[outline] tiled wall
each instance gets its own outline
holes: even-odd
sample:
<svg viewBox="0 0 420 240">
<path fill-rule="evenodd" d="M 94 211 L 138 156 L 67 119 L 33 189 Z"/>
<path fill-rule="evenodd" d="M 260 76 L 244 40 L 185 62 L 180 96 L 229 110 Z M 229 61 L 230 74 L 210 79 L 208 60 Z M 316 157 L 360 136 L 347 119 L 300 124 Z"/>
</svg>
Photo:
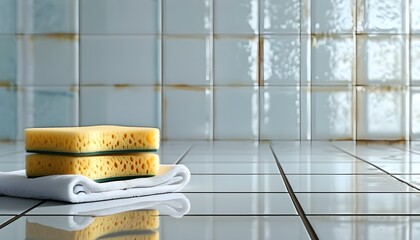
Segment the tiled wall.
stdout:
<svg viewBox="0 0 420 240">
<path fill-rule="evenodd" d="M 160 0 L 0 0 L 0 139 L 9 140 L 22 139 L 24 127 L 108 124 L 141 125 L 162 128 L 163 139 L 242 139 L 265 140 L 390 139 L 420 140 L 420 1 L 414 0 Z"/>
</svg>

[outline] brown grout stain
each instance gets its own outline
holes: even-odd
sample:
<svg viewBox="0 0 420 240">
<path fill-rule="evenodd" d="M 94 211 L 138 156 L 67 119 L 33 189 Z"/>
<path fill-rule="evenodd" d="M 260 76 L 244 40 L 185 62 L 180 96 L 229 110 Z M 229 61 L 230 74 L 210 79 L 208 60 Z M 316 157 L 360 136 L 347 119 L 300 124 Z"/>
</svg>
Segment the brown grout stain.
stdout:
<svg viewBox="0 0 420 240">
<path fill-rule="evenodd" d="M 218 34 L 214 34 L 213 36 L 215 40 L 218 39 L 239 39 L 246 40 L 257 41 L 258 39 L 258 35 L 236 35 Z"/>
<path fill-rule="evenodd" d="M 11 83 L 11 81 L 7 80 L 0 80 L 0 87 L 9 87 L 13 86 Z"/>
<path fill-rule="evenodd" d="M 355 88 L 357 92 L 374 92 L 385 93 L 402 92 L 406 92 L 408 91 L 410 87 L 406 86 L 376 86 L 360 85 L 356 85 Z"/>
<path fill-rule="evenodd" d="M 260 86 L 264 86 L 264 73 L 262 69 L 263 69 L 264 63 L 264 40 L 262 36 L 259 36 L 259 40 L 258 57 L 258 63 L 257 70 L 258 68 L 257 75 L 258 85 Z"/>
<path fill-rule="evenodd" d="M 28 35 L 30 40 L 34 40 L 42 38 L 43 39 L 50 39 L 64 41 L 77 41 L 79 40 L 79 36 L 78 34 L 68 33 L 52 33 L 48 34 L 34 34 Z"/>
<path fill-rule="evenodd" d="M 165 87 L 174 89 L 178 90 L 195 91 L 204 91 L 210 88 L 210 86 L 198 86 L 182 84 L 176 84 L 174 85 L 166 85 Z"/>
<path fill-rule="evenodd" d="M 385 140 L 358 140 L 356 141 L 356 145 L 362 146 L 375 145 L 379 144 L 384 145 L 393 145 L 404 144 L 408 141 L 403 138 L 399 138 L 401 139 Z"/>
</svg>

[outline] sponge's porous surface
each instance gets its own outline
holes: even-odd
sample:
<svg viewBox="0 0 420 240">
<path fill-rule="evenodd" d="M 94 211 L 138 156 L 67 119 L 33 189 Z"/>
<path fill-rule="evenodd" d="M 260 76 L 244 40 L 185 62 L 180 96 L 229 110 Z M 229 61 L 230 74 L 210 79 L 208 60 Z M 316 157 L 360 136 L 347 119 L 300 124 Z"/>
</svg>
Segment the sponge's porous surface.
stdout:
<svg viewBox="0 0 420 240">
<path fill-rule="evenodd" d="M 26 222 L 26 239 L 40 239 L 47 240 L 51 239 L 70 240 L 101 239 L 141 239 L 146 240 L 159 239 L 159 232 L 156 230 L 159 226 L 159 212 L 156 210 L 138 210 L 100 217 L 95 217 L 92 223 L 82 230 L 71 231 L 55 228 L 37 223 L 33 223 L 29 221 Z"/>
<path fill-rule="evenodd" d="M 108 155 L 88 156 L 73 156 L 42 154 L 32 154 L 26 155 L 26 175 L 29 177 L 38 177 L 52 175 L 56 175 L 73 174 L 82 175 L 99 182 L 149 176 L 153 176 L 157 174 L 159 170 L 159 155 L 152 153 L 131 153 L 129 154 Z"/>
<path fill-rule="evenodd" d="M 146 151 L 155 151 L 159 149 L 160 135 L 159 129 L 155 128 L 128 127 L 109 125 L 104 125 L 100 126 L 72 127 L 38 128 L 29 128 L 25 129 L 25 147 L 28 152 L 60 153 L 76 155 L 95 155 L 103 153 L 117 152 Z"/>
</svg>

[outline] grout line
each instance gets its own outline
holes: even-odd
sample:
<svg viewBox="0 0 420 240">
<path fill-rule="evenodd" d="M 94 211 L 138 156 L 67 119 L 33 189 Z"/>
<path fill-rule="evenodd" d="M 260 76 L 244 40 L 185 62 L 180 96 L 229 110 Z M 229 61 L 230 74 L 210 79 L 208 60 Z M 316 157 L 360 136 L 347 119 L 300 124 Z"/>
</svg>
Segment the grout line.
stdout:
<svg viewBox="0 0 420 240">
<path fill-rule="evenodd" d="M 416 213 L 400 213 L 402 214 L 394 213 L 386 213 L 382 214 L 374 213 L 357 213 L 353 214 L 339 213 L 334 214 L 326 213 L 315 213 L 313 214 L 307 214 L 307 216 L 315 217 L 320 216 L 318 217 L 329 216 L 342 216 L 346 217 L 359 216 L 373 217 L 378 216 L 389 216 L 393 217 L 402 216 L 420 216 L 420 214 Z"/>
<path fill-rule="evenodd" d="M 295 194 L 294 193 L 292 188 L 281 166 L 276 154 L 275 153 L 271 145 L 270 144 L 270 149 L 275 159 L 278 169 L 280 173 L 289 195 L 295 207 L 295 208 L 299 215 L 311 239 L 319 239 L 317 235 L 310 222 L 306 216 L 304 211 L 299 202 Z"/>
<path fill-rule="evenodd" d="M 191 150 L 193 146 L 194 145 L 190 145 L 186 150 L 185 152 L 181 154 L 181 155 L 174 164 L 176 165 L 180 163 Z"/>
<path fill-rule="evenodd" d="M 296 214 L 286 214 L 288 213 L 282 214 L 274 214 L 256 213 L 255 214 L 249 213 L 245 213 L 241 214 L 236 213 L 232 214 L 227 214 L 219 213 L 221 214 L 215 213 L 217 214 L 187 214 L 183 216 L 186 217 L 184 216 L 193 217 L 208 217 L 212 216 L 221 217 L 253 217 L 266 216 L 270 217 L 281 216 L 289 216 L 298 217 L 298 215 Z"/>
<path fill-rule="evenodd" d="M 37 207 L 46 202 L 45 200 L 42 201 L 29 208 L 17 215 L 0 225 L 0 229 L 1 229 L 12 223 L 17 220 L 21 217 L 26 213 L 32 210 Z"/>
<path fill-rule="evenodd" d="M 400 182 L 404 183 L 409 186 L 419 191 L 420 191 L 420 189 L 412 184 L 398 178 L 394 176 L 394 175 L 387 171 L 372 163 L 361 158 L 360 157 L 353 154 L 347 151 L 336 146 L 333 146 L 333 147 L 358 159 L 376 168 L 381 171 L 382 171 L 391 177 L 395 179 Z M 400 174 L 394 174 L 397 175 L 402 175 Z"/>
</svg>

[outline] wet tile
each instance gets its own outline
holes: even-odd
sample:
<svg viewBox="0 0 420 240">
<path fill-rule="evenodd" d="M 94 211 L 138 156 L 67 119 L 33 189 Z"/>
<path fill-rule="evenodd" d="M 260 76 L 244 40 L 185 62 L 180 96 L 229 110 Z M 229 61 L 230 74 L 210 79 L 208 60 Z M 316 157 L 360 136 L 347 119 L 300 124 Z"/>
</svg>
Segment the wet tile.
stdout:
<svg viewBox="0 0 420 240">
<path fill-rule="evenodd" d="M 287 191 L 280 175 L 211 175 L 193 175 L 190 181 L 187 185 L 181 192 L 226 192 L 230 193 L 239 192 L 282 192 L 287 193 Z"/>
<path fill-rule="evenodd" d="M 312 85 L 350 85 L 355 83 L 353 81 L 354 77 L 355 59 L 354 38 L 350 35 L 344 35 L 329 37 L 315 35 L 312 39 L 312 62 L 311 66 L 312 70 Z"/>
<path fill-rule="evenodd" d="M 275 161 L 274 157 L 270 154 L 258 153 L 260 154 L 247 154 L 239 153 L 235 154 L 223 153 L 191 153 L 191 152 L 183 158 L 182 163 L 267 163 L 271 163 Z"/>
<path fill-rule="evenodd" d="M 4 151 L 0 151 L 4 153 L 0 155 L 0 164 L 9 163 L 15 164 L 17 166 L 23 166 L 24 169 L 26 152 L 25 151 L 25 147 L 23 141 L 22 144 L 13 144 L 15 146 L 11 146 L 12 144 L 2 144 L 4 148 L 5 147 L 8 146 L 9 151 L 5 151 L 5 149 L 2 150 Z"/>
<path fill-rule="evenodd" d="M 404 73 L 406 64 L 405 59 L 405 41 L 404 37 L 397 35 L 388 35 L 378 36 L 369 35 L 365 36 L 357 36 L 357 49 L 359 57 L 357 64 L 358 75 L 357 76 L 358 85 L 403 85 L 407 83 L 406 74 Z"/>
<path fill-rule="evenodd" d="M 420 237 L 419 228 L 420 222 L 420 218 L 416 216 L 308 216 L 308 218 L 315 231 L 320 239 L 338 239 L 349 240 L 364 239 L 368 240 L 381 239 L 402 239 L 404 238 L 415 239 Z"/>
<path fill-rule="evenodd" d="M 333 193 L 297 193 L 296 195 L 302 207 L 306 214 L 374 214 L 388 215 L 391 214 L 413 214 L 419 212 L 420 204 L 420 195 L 416 193 Z"/>
<path fill-rule="evenodd" d="M 358 174 L 356 173 L 365 174 L 384 174 L 376 168 L 368 164 L 361 161 L 351 163 L 345 162 L 331 162 L 327 163 L 323 162 L 312 163 L 314 162 L 298 163 L 281 163 L 282 168 L 286 174 Z"/>
<path fill-rule="evenodd" d="M 420 104 L 416 104 L 420 102 L 420 89 L 413 89 L 410 94 L 411 118 L 411 125 L 410 129 L 411 129 L 410 135 L 410 139 L 413 140 L 420 140 Z"/>
<path fill-rule="evenodd" d="M 4 196 L 0 196 L 0 214 L 17 215 L 18 215 L 30 208 L 41 202 L 42 201 L 30 199 L 18 198 Z"/>
<path fill-rule="evenodd" d="M 412 33 L 420 33 L 420 3 L 419 1 L 411 0 L 409 1 L 410 5 L 410 22 L 411 24 L 410 29 Z"/>
<path fill-rule="evenodd" d="M 263 48 L 264 55 L 263 68 L 263 73 L 264 85 L 294 85 L 299 84 L 300 78 L 300 43 L 299 36 L 289 35 L 284 35 L 280 36 L 270 36 L 264 37 Z"/>
<path fill-rule="evenodd" d="M 258 88 L 254 87 L 219 87 L 215 89 L 214 115 L 214 138 L 218 140 L 248 140 L 252 139 L 256 140 L 258 137 L 258 120 L 259 116 L 258 105 Z"/>
<path fill-rule="evenodd" d="M 378 139 L 388 140 L 397 139 L 406 139 L 404 119 L 405 113 L 404 109 L 405 105 L 405 93 L 401 90 L 397 88 L 390 88 L 386 87 L 384 88 L 364 88 L 358 89 L 357 96 L 357 120 L 358 124 L 357 131 L 357 136 L 358 140 L 371 139 L 369 140 Z"/>
<path fill-rule="evenodd" d="M 57 34 L 55 35 L 25 35 L 18 38 L 19 46 L 22 50 L 18 57 L 22 60 L 19 64 L 18 68 L 21 73 L 21 84 L 29 86 L 62 86 L 77 85 L 79 82 L 78 70 L 79 72 L 79 62 L 78 37 L 75 35 L 63 35 Z"/>
<path fill-rule="evenodd" d="M 12 154 L 14 153 L 23 152 L 25 151 L 25 147 L 24 142 L 4 142 L 0 143 L 0 158 L 3 156 Z"/>
<path fill-rule="evenodd" d="M 1 51 L 0 60 L 0 83 L 7 84 L 17 84 L 17 58 L 18 60 L 17 53 L 17 41 L 15 35 L 0 35 L 0 53 Z M 0 8 L 1 10 L 1 5 Z"/>
<path fill-rule="evenodd" d="M 281 236 L 286 239 L 310 239 L 299 217 L 292 216 L 259 217 L 249 216 L 245 217 L 225 216 L 187 216 L 180 219 L 176 219 L 168 217 L 160 217 L 160 236 L 171 236 L 171 238 L 190 240 L 195 239 L 201 239 L 205 240 L 216 239 L 227 239 L 233 236 L 238 239 L 250 240 L 258 238 L 268 240 L 275 239 Z"/>
<path fill-rule="evenodd" d="M 222 85 L 241 85 L 248 86 L 257 85 L 258 73 L 258 39 L 253 37 L 251 38 L 216 38 L 214 41 L 214 84 L 219 86 Z"/>
<path fill-rule="evenodd" d="M 261 152 L 269 153 L 269 149 L 266 149 L 267 145 L 262 142 L 256 141 L 229 141 L 220 140 L 216 141 L 202 142 L 195 143 L 189 154 L 206 154 L 213 155 L 224 154 L 235 155 L 240 154 L 255 155 Z"/>
<path fill-rule="evenodd" d="M 13 162 L 9 160 L 12 159 L 16 159 L 13 157 L 5 156 L 0 158 L 0 172 L 8 172 L 21 170 L 25 169 L 25 163 L 24 159 L 26 158 L 23 158 L 23 161 Z"/>
<path fill-rule="evenodd" d="M 4 0 L 0 2 L 0 34 L 4 34 L 7 33 L 12 34 L 16 32 L 16 21 L 17 5 L 17 1 L 15 0 Z"/>
<path fill-rule="evenodd" d="M 410 39 L 410 84 L 417 86 L 420 86 L 420 36 L 411 36 Z M 419 22 L 420 20 L 420 15 L 419 17 Z M 419 5 L 419 9 L 420 11 L 420 7 Z"/>
<path fill-rule="evenodd" d="M 271 145 L 275 153 L 279 156 L 286 153 L 289 155 L 293 154 L 298 155 L 320 155 L 341 156 L 349 156 L 346 154 L 328 141 L 295 141 L 297 142 L 272 141 Z"/>
<path fill-rule="evenodd" d="M 177 34 L 210 34 L 212 26 L 212 16 L 211 12 L 212 2 L 211 0 L 185 0 L 171 1 L 163 0 L 163 10 L 164 14 L 163 23 L 163 29 L 164 33 Z M 185 10 L 187 9 L 195 9 L 193 10 Z"/>
<path fill-rule="evenodd" d="M 119 84 L 150 85 L 159 84 L 159 52 L 159 41 L 156 37 L 148 36 L 83 36 L 81 39 L 81 84 L 106 84 L 104 85 Z"/>
<path fill-rule="evenodd" d="M 299 87 L 265 87 L 260 90 L 260 139 L 275 140 L 300 140 L 300 92 Z"/>
<path fill-rule="evenodd" d="M 344 87 L 340 88 L 339 87 L 331 88 L 317 87 L 319 88 L 313 88 L 312 93 L 312 139 L 316 140 L 339 139 L 353 139 L 353 123 L 352 118 L 353 114 L 352 111 L 353 107 L 352 94 L 352 89 Z"/>
<path fill-rule="evenodd" d="M 16 140 L 18 130 L 17 121 L 18 115 L 17 111 L 18 93 L 16 88 L 4 87 L 0 87 L 0 123 L 1 121 L 0 128 L 0 140 Z"/>
<path fill-rule="evenodd" d="M 82 87 L 81 92 L 81 125 L 113 124 L 122 125 L 160 127 L 160 120 L 161 98 L 160 89 L 153 87 Z"/>
<path fill-rule="evenodd" d="M 406 23 L 405 20 L 405 7 L 406 1 L 402 0 L 357 0 L 357 32 L 382 33 L 404 33 Z"/>
<path fill-rule="evenodd" d="M 388 175 L 382 174 L 372 174 L 368 175 L 286 175 L 292 187 L 294 192 L 315 192 L 334 193 L 357 192 L 403 192 L 416 191 L 404 183 L 403 183 L 394 179 Z"/>
<path fill-rule="evenodd" d="M 298 34 L 300 25 L 300 2 L 297 0 L 287 0 L 283 1 L 267 0 L 262 0 L 259 2 L 260 6 L 260 26 L 263 33 L 267 34 L 290 33 L 294 33 Z"/>
<path fill-rule="evenodd" d="M 163 85 L 210 85 L 211 83 L 211 52 L 210 39 L 206 37 L 184 38 L 178 37 L 165 37 L 164 40 L 163 65 Z"/>
<path fill-rule="evenodd" d="M 286 163 L 353 163 L 361 161 L 354 157 L 348 155 L 340 154 L 332 154 L 328 155 L 324 154 L 314 155 L 304 155 L 289 153 L 285 152 L 287 153 L 280 153 L 276 155 L 278 159 L 281 164 Z"/>
<path fill-rule="evenodd" d="M 279 174 L 279 171 L 275 163 L 184 163 L 189 169 L 193 175 L 196 174 L 251 174 L 249 175 L 256 174 Z"/>
<path fill-rule="evenodd" d="M 185 195 L 190 201 L 191 205 L 191 209 L 188 215 L 205 214 L 209 214 L 216 215 L 220 214 L 227 215 L 256 215 L 267 214 L 290 215 L 295 215 L 297 214 L 293 205 L 287 193 L 212 193 L 186 193 Z"/>
<path fill-rule="evenodd" d="M 184 87 L 180 88 L 172 87 L 164 87 L 164 120 L 163 139 L 179 139 L 190 140 L 194 139 L 207 140 L 212 138 L 213 130 L 211 109 L 212 107 L 212 92 L 210 88 L 202 87 Z"/>
<path fill-rule="evenodd" d="M 139 1 L 135 0 L 86 0 L 80 2 L 80 8 L 81 30 L 82 34 L 151 34 L 159 32 L 160 11 L 159 8 L 160 1 L 150 0 Z"/>
<path fill-rule="evenodd" d="M 220 34 L 258 34 L 258 0 L 214 0 L 214 29 L 215 33 Z"/>
<path fill-rule="evenodd" d="M 355 21 L 353 8 L 354 8 L 357 0 L 338 0 L 340 1 L 331 0 L 320 2 L 314 1 L 316 0 L 311 0 L 312 32 L 319 33 L 328 33 L 333 34 L 352 33 L 354 21 Z"/>
<path fill-rule="evenodd" d="M 31 34 L 48 33 L 56 34 L 57 33 L 78 33 L 78 21 L 79 17 L 78 12 L 78 0 L 65 0 L 61 1 L 51 0 L 28 0 L 26 1 L 21 1 L 22 6 L 17 6 L 22 9 L 21 15 L 18 15 L 18 32 L 21 33 Z"/>
</svg>

